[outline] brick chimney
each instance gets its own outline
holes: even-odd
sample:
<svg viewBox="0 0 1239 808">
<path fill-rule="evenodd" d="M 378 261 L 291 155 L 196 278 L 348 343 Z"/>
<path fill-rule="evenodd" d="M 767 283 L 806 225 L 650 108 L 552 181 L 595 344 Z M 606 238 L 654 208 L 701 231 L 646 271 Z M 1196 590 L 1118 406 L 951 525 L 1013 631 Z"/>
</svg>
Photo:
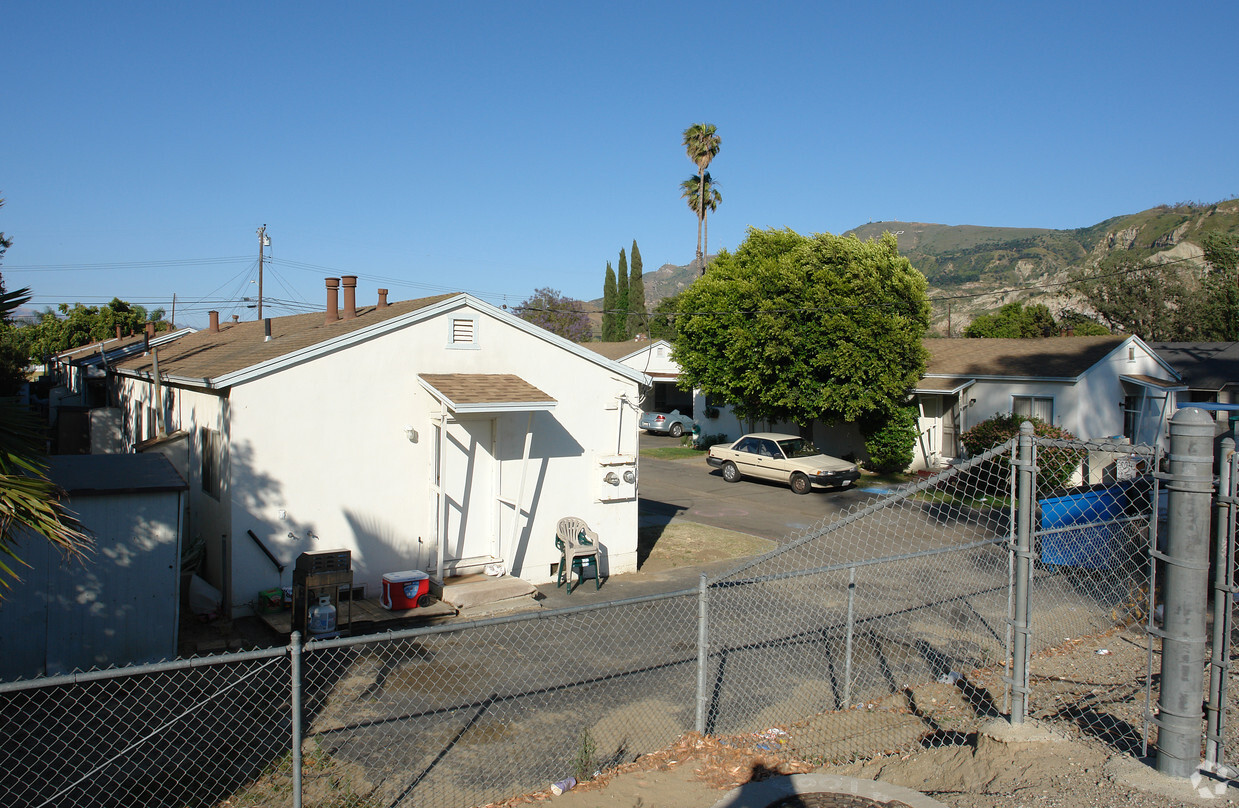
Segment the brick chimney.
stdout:
<svg viewBox="0 0 1239 808">
<path fill-rule="evenodd" d="M 388 296 L 388 289 L 377 289 L 378 297 L 377 309 L 384 309 L 388 307 L 387 294 Z"/>
<path fill-rule="evenodd" d="M 338 321 L 340 318 L 338 310 L 338 290 L 340 283 L 340 278 L 326 278 L 327 300 L 326 317 L 325 322 L 328 324 Z"/>
<path fill-rule="evenodd" d="M 119 339 L 122 337 L 122 330 L 120 324 L 115 324 L 115 330 L 116 338 Z"/>
<path fill-rule="evenodd" d="M 219 312 L 213 310 L 208 312 L 209 318 L 209 331 L 211 332 L 218 333 L 220 329 L 219 326 Z"/>
<path fill-rule="evenodd" d="M 357 276 L 342 276 L 342 282 L 344 289 L 344 306 L 343 319 L 348 320 L 356 317 L 356 294 Z"/>
<path fill-rule="evenodd" d="M 145 333 L 148 338 L 153 338 L 155 335 L 155 323 L 152 321 L 147 321 L 145 324 Z"/>
</svg>

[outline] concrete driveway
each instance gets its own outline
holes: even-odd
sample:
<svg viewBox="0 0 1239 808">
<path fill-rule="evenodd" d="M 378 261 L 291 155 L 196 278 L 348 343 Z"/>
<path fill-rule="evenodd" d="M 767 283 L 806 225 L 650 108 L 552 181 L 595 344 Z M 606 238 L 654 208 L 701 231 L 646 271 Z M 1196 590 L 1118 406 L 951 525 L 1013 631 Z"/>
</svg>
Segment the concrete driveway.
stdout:
<svg viewBox="0 0 1239 808">
<path fill-rule="evenodd" d="M 845 489 L 817 489 L 806 495 L 796 495 L 787 486 L 747 479 L 734 484 L 725 482 L 720 472 L 709 467 L 702 452 L 699 457 L 682 460 L 663 460 L 640 457 L 639 505 L 640 525 L 662 524 L 680 519 L 701 523 L 780 541 L 874 496 L 874 492 L 862 490 L 866 485 L 864 478 Z M 640 439 L 642 448 L 680 445 L 679 439 L 643 433 Z"/>
</svg>

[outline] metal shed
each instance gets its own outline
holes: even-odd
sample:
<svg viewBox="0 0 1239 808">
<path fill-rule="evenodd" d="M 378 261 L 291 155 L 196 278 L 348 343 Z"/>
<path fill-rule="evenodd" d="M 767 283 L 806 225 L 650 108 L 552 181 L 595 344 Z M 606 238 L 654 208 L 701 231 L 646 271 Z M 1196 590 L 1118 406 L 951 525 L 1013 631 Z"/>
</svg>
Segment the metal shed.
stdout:
<svg viewBox="0 0 1239 808">
<path fill-rule="evenodd" d="M 0 617 L 6 628 L 0 635 L 0 679 L 60 674 L 75 670 L 158 661 L 176 657 L 179 610 L 182 499 L 188 486 L 165 457 L 158 454 L 110 454 L 49 457 L 49 477 L 69 493 L 68 506 L 95 536 L 95 548 L 83 562 L 68 562 L 40 536 L 22 537 L 16 551 L 29 566 L 18 569 L 22 577 L 0 602 Z"/>
</svg>

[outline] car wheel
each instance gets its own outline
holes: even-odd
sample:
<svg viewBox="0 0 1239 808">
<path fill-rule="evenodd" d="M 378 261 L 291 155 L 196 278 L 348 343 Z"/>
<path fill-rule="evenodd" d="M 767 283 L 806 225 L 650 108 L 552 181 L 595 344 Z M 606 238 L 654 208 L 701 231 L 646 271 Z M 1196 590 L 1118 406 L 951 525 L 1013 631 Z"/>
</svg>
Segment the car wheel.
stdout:
<svg viewBox="0 0 1239 808">
<path fill-rule="evenodd" d="M 791 489 L 794 493 L 803 495 L 809 493 L 812 487 L 810 480 L 804 473 L 796 472 L 790 477 L 790 485 Z"/>
<path fill-rule="evenodd" d="M 741 475 L 734 463 L 727 461 L 722 465 L 722 473 L 724 480 L 730 483 L 738 482 L 741 478 Z"/>
<path fill-rule="evenodd" d="M 669 429 L 669 435 L 674 438 L 678 438 L 682 436 L 684 431 L 682 424 L 678 423 L 673 423 Z"/>
</svg>

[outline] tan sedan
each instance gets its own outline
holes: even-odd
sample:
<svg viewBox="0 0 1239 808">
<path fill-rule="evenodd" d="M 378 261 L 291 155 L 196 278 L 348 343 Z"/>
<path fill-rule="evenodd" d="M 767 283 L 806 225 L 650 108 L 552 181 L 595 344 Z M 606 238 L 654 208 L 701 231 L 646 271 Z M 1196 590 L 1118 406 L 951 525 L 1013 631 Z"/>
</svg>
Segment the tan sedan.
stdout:
<svg viewBox="0 0 1239 808">
<path fill-rule="evenodd" d="M 707 462 L 711 467 L 720 468 L 726 482 L 737 482 L 745 477 L 769 480 L 788 484 L 796 494 L 806 494 L 815 486 L 845 486 L 861 476 L 856 464 L 823 454 L 809 441 L 795 435 L 772 433 L 751 433 L 727 446 L 717 445 L 710 448 L 707 457 Z"/>
</svg>

